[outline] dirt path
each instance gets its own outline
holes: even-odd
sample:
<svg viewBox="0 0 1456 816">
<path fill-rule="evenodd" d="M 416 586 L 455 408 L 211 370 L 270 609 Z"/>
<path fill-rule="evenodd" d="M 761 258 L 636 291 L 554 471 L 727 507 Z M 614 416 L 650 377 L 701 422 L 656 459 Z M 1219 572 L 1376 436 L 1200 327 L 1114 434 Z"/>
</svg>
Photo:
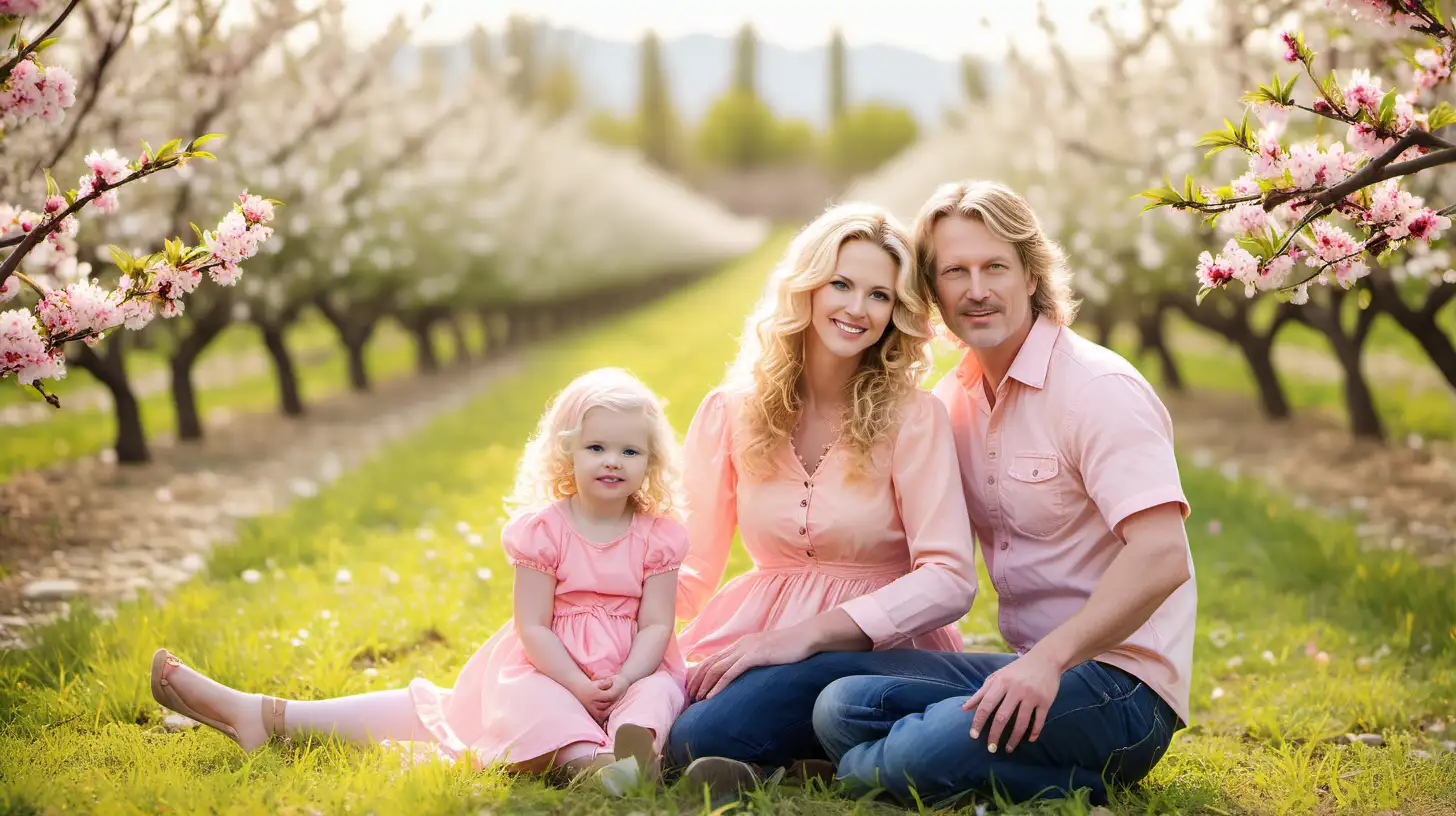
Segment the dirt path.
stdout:
<svg viewBox="0 0 1456 816">
<path fill-rule="evenodd" d="M 91 458 L 21 475 L 0 486 L 0 562 L 6 573 L 0 580 L 0 647 L 21 645 L 25 627 L 69 612 L 69 601 L 84 596 L 103 611 L 116 602 L 149 591 L 162 594 L 203 568 L 209 548 L 232 537 L 236 521 L 281 510 L 297 497 L 309 495 L 371 457 L 384 443 L 417 430 L 439 414 L 458 407 L 519 365 L 515 357 L 446 372 L 428 380 L 405 378 L 380 384 L 371 395 L 345 393 L 316 403 L 303 421 L 289 421 L 270 413 L 242 415 L 209 428 L 209 438 L 197 445 L 156 445 L 152 464 L 122 468 Z"/>
</svg>

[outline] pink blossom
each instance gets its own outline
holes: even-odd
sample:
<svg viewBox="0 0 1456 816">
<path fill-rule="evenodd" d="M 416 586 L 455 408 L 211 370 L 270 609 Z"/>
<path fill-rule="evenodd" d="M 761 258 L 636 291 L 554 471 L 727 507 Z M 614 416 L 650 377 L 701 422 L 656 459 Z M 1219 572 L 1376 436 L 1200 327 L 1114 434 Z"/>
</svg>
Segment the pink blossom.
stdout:
<svg viewBox="0 0 1456 816">
<path fill-rule="evenodd" d="M 1283 59 L 1288 62 L 1299 62 L 1300 60 L 1298 45 L 1296 37 L 1292 32 L 1285 31 L 1280 34 L 1284 47 Z"/>
<path fill-rule="evenodd" d="M 1412 58 L 1417 66 L 1413 72 L 1413 82 L 1419 89 L 1426 90 L 1433 88 L 1450 77 L 1451 69 L 1451 55 L 1449 43 L 1438 49 L 1422 49 L 1415 52 Z"/>
<path fill-rule="evenodd" d="M 1378 111 L 1384 94 L 1382 88 L 1383 80 L 1378 77 L 1372 77 L 1368 69 L 1359 69 L 1352 71 L 1350 80 L 1346 84 L 1343 89 L 1345 99 L 1374 117 Z"/>
<path fill-rule="evenodd" d="M 6 279 L 4 283 L 0 285 L 0 302 L 6 302 L 15 298 L 21 293 L 22 285 L 18 277 L 13 275 Z"/>
<path fill-rule="evenodd" d="M 68 205 L 65 198 L 59 195 L 54 195 L 47 198 L 43 212 L 48 216 L 54 215 L 65 209 Z"/>
<path fill-rule="evenodd" d="M 1346 159 L 1342 145 L 1338 150 L 1333 149 L 1328 153 L 1322 152 L 1317 145 L 1309 144 L 1291 146 L 1285 165 L 1295 186 L 1300 189 L 1310 189 L 1316 187 L 1333 185 L 1348 175 Z"/>
<path fill-rule="evenodd" d="M 94 205 L 103 213 L 111 214 L 117 211 L 119 207 L 119 190 L 111 189 L 101 193 L 93 200 Z"/>
<path fill-rule="evenodd" d="M 1251 170 L 1259 179 L 1277 179 L 1281 177 L 1284 169 L 1283 162 L 1285 155 L 1277 137 L 1265 130 L 1259 133 L 1257 137 L 1257 153 L 1251 156 L 1249 165 Z"/>
<path fill-rule="evenodd" d="M 260 244 L 272 234 L 272 229 L 258 224 L 249 225 L 242 212 L 235 210 L 225 216 L 215 232 L 204 233 L 204 245 L 216 260 L 223 262 L 236 264 L 253 256 L 257 251 Z"/>
<path fill-rule="evenodd" d="M 154 302 L 151 298 L 143 297 L 126 301 L 121 306 L 125 328 L 132 330 L 139 330 L 149 324 L 155 318 Z"/>
<path fill-rule="evenodd" d="M 1244 236 L 1254 235 L 1263 231 L 1269 224 L 1268 214 L 1257 201 L 1236 206 L 1227 214 L 1232 223 L 1231 229 L 1235 235 Z"/>
<path fill-rule="evenodd" d="M 94 151 L 85 157 L 85 163 L 100 180 L 106 185 L 114 185 L 129 173 L 127 163 L 113 147 L 103 153 Z"/>
<path fill-rule="evenodd" d="M 253 224 L 261 223 L 266 224 L 274 218 L 274 205 L 260 196 L 244 193 L 240 195 L 241 203 L 240 208 L 246 220 Z"/>
<path fill-rule="evenodd" d="M 75 103 L 75 78 L 63 68 L 55 67 L 43 69 L 30 58 L 20 62 L 12 71 L 0 94 L 0 125 L 10 129 L 32 118 L 38 117 L 47 122 L 54 123 L 64 119 L 64 110 Z"/>
<path fill-rule="evenodd" d="M 1320 219 L 1312 222 L 1310 226 L 1314 234 L 1310 256 L 1305 262 L 1312 267 L 1318 267 L 1324 263 L 1336 261 L 1354 254 L 1361 248 L 1361 244 L 1340 228 Z"/>
<path fill-rule="evenodd" d="M 1377 156 L 1393 145 L 1395 140 L 1390 138 L 1381 138 L 1373 126 L 1362 122 L 1353 123 L 1348 129 L 1345 140 L 1353 149 L 1370 157 Z"/>
<path fill-rule="evenodd" d="M 0 0 L 0 15 L 27 16 L 37 14 L 42 4 L 42 0 Z"/>
<path fill-rule="evenodd" d="M 1260 192 L 1260 187 L 1257 180 L 1251 171 L 1235 179 L 1230 185 L 1235 196 L 1243 197 L 1241 196 L 1256 194 Z"/>
<path fill-rule="evenodd" d="M 65 376 L 64 364 L 58 350 L 48 350 L 34 315 L 27 309 L 18 309 L 0 313 L 0 379 L 14 374 L 20 383 L 26 385 L 38 379 L 59 379 Z"/>
<path fill-rule="evenodd" d="M 63 290 L 51 290 L 37 303 L 36 314 L 53 341 L 82 335 L 96 335 L 122 322 L 117 293 L 104 290 L 93 281 L 88 280 L 71 284 Z"/>
<path fill-rule="evenodd" d="M 212 278 L 218 285 L 226 287 L 234 286 L 241 274 L 241 269 L 236 264 L 230 263 L 224 263 L 214 267 L 209 271 Z"/>
<path fill-rule="evenodd" d="M 1405 12 L 1405 0 L 1327 0 L 1327 7 L 1346 10 L 1360 20 L 1387 26 L 1409 26 L 1418 22 L 1417 18 Z"/>
<path fill-rule="evenodd" d="M 1369 271 L 1368 267 L 1362 259 L 1356 258 L 1337 263 L 1333 267 L 1336 280 L 1343 288 L 1347 289 L 1354 285 L 1356 281 L 1368 275 Z"/>
<path fill-rule="evenodd" d="M 1293 255 L 1286 254 L 1278 256 L 1261 266 L 1259 270 L 1259 277 L 1255 284 L 1257 289 L 1261 291 L 1267 291 L 1277 289 L 1282 286 L 1295 265 L 1296 259 Z"/>
<path fill-rule="evenodd" d="M 1421 208 L 1422 201 L 1407 191 L 1400 189 L 1398 180 L 1392 179 L 1372 186 L 1370 190 L 1370 207 L 1364 219 L 1366 224 L 1373 225 L 1404 222 L 1408 213 Z M 1390 233 L 1392 237 L 1398 239 L 1405 236 L 1403 229 L 1400 235 Z"/>
<path fill-rule="evenodd" d="M 1210 288 L 1218 288 L 1235 279 L 1247 282 L 1254 280 L 1258 274 L 1258 261 L 1231 238 L 1216 257 L 1205 251 L 1201 253 L 1198 260 L 1197 275 L 1203 286 Z"/>
<path fill-rule="evenodd" d="M 148 290 L 164 300 L 175 300 L 195 291 L 202 278 L 201 273 L 193 269 L 177 268 L 163 261 L 153 265 L 146 270 L 151 282 Z"/>
<path fill-rule="evenodd" d="M 1427 242 L 1434 240 L 1437 235 L 1451 226 L 1451 219 L 1428 208 L 1424 208 L 1420 211 L 1409 215 L 1403 225 L 1410 237 Z"/>
</svg>

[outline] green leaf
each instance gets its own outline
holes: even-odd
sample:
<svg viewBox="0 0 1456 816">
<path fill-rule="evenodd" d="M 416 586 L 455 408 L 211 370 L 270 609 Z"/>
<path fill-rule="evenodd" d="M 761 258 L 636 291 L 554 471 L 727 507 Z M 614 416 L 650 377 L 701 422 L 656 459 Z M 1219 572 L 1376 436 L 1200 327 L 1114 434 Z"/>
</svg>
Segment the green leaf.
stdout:
<svg viewBox="0 0 1456 816">
<path fill-rule="evenodd" d="M 189 223 L 189 225 L 197 236 L 198 240 L 200 243 L 204 241 L 204 235 L 202 230 L 194 223 Z"/>
<path fill-rule="evenodd" d="M 216 156 L 210 152 L 202 151 L 194 151 L 191 155 L 192 157 L 197 158 L 210 159 L 215 160 Z"/>
<path fill-rule="evenodd" d="M 1391 89 L 1383 98 L 1379 107 L 1377 118 L 1377 124 L 1383 127 L 1392 123 L 1394 116 L 1394 106 L 1397 93 L 1396 89 Z"/>
<path fill-rule="evenodd" d="M 1456 122 L 1456 109 L 1446 102 L 1442 102 L 1428 113 L 1428 128 L 1433 132 Z"/>
<path fill-rule="evenodd" d="M 1210 287 L 1202 286 L 1196 296 L 1196 300 L 1195 301 L 1196 305 L 1201 305 L 1206 297 L 1214 290 Z"/>
<path fill-rule="evenodd" d="M 219 133 L 209 133 L 195 139 L 190 143 L 189 150 L 199 147 L 216 138 L 225 138 L 225 134 Z"/>
<path fill-rule="evenodd" d="M 116 245 L 108 245 L 108 249 L 114 262 L 123 274 L 131 274 L 135 261 L 131 255 Z"/>
<path fill-rule="evenodd" d="M 59 37 L 50 37 L 33 46 L 32 53 L 39 54 L 59 41 Z"/>
<path fill-rule="evenodd" d="M 1209 157 L 1228 148 L 1235 147 L 1250 152 L 1256 152 L 1256 148 L 1253 143 L 1248 124 L 1249 109 L 1246 109 L 1243 118 L 1238 126 L 1233 125 L 1229 120 L 1225 119 L 1225 129 L 1210 131 L 1204 135 L 1195 143 L 1195 147 L 1207 147 L 1211 148 L 1204 156 Z"/>
<path fill-rule="evenodd" d="M 59 195 L 59 187 L 52 176 L 49 168 L 45 168 L 44 175 L 46 180 L 47 198 Z"/>
<path fill-rule="evenodd" d="M 163 145 L 156 155 L 156 159 L 160 161 L 171 156 L 181 144 L 181 138 L 174 138 Z"/>
</svg>

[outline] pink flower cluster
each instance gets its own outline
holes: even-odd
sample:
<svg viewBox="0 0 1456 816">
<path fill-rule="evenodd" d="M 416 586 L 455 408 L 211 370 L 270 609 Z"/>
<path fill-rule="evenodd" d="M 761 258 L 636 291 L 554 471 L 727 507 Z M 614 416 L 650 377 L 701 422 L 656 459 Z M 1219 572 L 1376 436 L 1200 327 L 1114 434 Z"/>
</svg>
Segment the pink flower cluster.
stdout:
<svg viewBox="0 0 1456 816">
<path fill-rule="evenodd" d="M 1266 291 L 1279 288 L 1284 282 L 1296 261 L 1303 253 L 1296 249 L 1265 263 L 1230 239 L 1217 256 L 1205 251 L 1201 253 L 1198 260 L 1197 274 L 1201 284 L 1214 290 L 1234 281 L 1243 282 L 1247 296 L 1251 297 L 1258 291 Z"/>
<path fill-rule="evenodd" d="M 59 379 L 65 376 L 64 361 L 59 347 L 50 347 L 41 336 L 35 316 L 27 309 L 17 309 L 0 313 L 0 380 L 14 374 L 23 385 L 41 379 Z"/>
<path fill-rule="evenodd" d="M 1413 82 L 1419 90 L 1428 90 L 1449 79 L 1451 73 L 1452 45 L 1449 41 L 1442 44 L 1441 48 L 1423 49 L 1415 52 L 1412 59 L 1417 67 L 1413 71 Z"/>
<path fill-rule="evenodd" d="M 42 6 L 42 0 L 0 0 L 0 16 L 6 15 L 19 16 L 30 16 L 36 14 Z"/>
<path fill-rule="evenodd" d="M 1435 239 L 1440 232 L 1450 228 L 1451 219 L 1425 206 L 1423 199 L 1399 188 L 1398 180 L 1392 179 L 1370 188 L 1370 206 L 1361 218 L 1361 223 L 1374 233 L 1382 232 L 1393 240 L 1415 239 L 1428 242 Z"/>
<path fill-rule="evenodd" d="M 1408 26 L 1418 22 L 1418 18 L 1414 16 L 1421 0 L 1327 0 L 1327 7 L 1346 10 L 1358 19 L 1362 21 L 1391 26 Z"/>
<path fill-rule="evenodd" d="M 78 198 L 89 196 L 98 189 L 103 189 L 116 184 L 128 175 L 132 169 L 114 148 L 101 153 L 94 151 L 86 156 L 85 163 L 92 172 L 79 178 L 77 194 Z M 92 201 L 101 212 L 114 213 L 119 205 L 118 190 L 106 189 Z"/>
<path fill-rule="evenodd" d="M 8 130 L 34 117 L 38 117 L 49 124 L 63 121 L 65 109 L 74 105 L 76 98 L 76 79 L 64 68 L 55 65 L 44 69 L 30 59 L 20 61 L 0 88 L 0 126 Z"/>
<path fill-rule="evenodd" d="M 1349 288 L 1356 280 L 1369 274 L 1369 268 L 1359 256 L 1365 246 L 1340 228 L 1320 219 L 1312 222 L 1310 228 L 1314 234 L 1309 255 L 1306 260 L 1307 265 L 1318 268 L 1329 264 L 1338 282 L 1345 288 Z"/>
<path fill-rule="evenodd" d="M 28 310 L 12 310 L 0 315 L 0 379 L 15 373 L 23 385 L 42 378 L 60 379 L 66 375 L 60 345 L 67 340 L 81 339 L 91 345 L 100 340 L 104 332 L 120 325 L 137 330 L 150 323 L 158 312 L 166 319 L 183 313 L 183 299 L 200 285 L 204 270 L 221 286 L 233 285 L 241 274 L 238 264 L 256 254 L 259 247 L 274 231 L 265 224 L 275 216 L 272 202 L 244 193 L 238 205 L 223 218 L 215 232 L 204 233 L 206 253 L 183 249 L 181 266 L 160 259 L 135 276 L 123 275 L 116 290 L 107 291 L 89 279 L 45 292 L 32 313 Z M 114 158 L 95 154 L 86 161 L 101 182 L 107 183 L 125 171 Z M 19 279 L 11 276 L 0 290 L 0 300 L 9 300 L 21 291 Z"/>
</svg>

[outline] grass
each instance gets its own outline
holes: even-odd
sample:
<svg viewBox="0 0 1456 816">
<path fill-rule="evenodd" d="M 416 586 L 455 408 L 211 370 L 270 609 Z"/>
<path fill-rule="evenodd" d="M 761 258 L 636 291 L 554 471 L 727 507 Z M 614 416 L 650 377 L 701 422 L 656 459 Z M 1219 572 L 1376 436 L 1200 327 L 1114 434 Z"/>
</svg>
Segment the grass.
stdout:
<svg viewBox="0 0 1456 816">
<path fill-rule="evenodd" d="M 79 410 L 65 405 L 69 389 L 97 386 L 83 370 L 73 367 L 70 375 L 51 389 L 59 394 L 63 408 L 48 420 L 1 430 L 6 440 L 0 448 L 0 483 L 21 471 L 46 467 L 71 459 L 94 455 L 115 444 L 115 424 L 109 407 L 104 410 Z M 345 352 L 326 323 L 315 320 L 302 322 L 289 336 L 304 403 L 344 391 L 348 386 Z M 275 409 L 278 403 L 276 379 L 269 368 L 223 387 L 199 388 L 198 398 L 205 429 L 208 414 L 220 411 L 246 412 Z M 377 383 L 413 371 L 416 355 L 410 336 L 393 322 L 383 323 L 365 351 L 369 373 Z M 258 332 L 249 324 L 238 323 L 227 329 L 221 339 L 204 353 L 201 364 L 215 357 L 236 358 L 265 354 Z M 148 440 L 176 432 L 176 414 L 168 389 L 138 399 Z M 165 358 L 159 351 L 139 350 L 127 358 L 133 378 L 143 371 L 165 369 Z M 8 380 L 0 390 L 0 402 L 38 400 L 33 391 L 17 388 Z M 448 361 L 451 347 L 443 334 L 436 334 L 436 348 Z"/>
<path fill-rule="evenodd" d="M 145 601 L 121 606 L 111 621 L 82 610 L 44 632 L 34 650 L 0 656 L 0 812 L 420 813 L 551 812 L 574 814 L 654 812 L 707 813 L 703 799 L 684 789 L 645 791 L 623 800 L 437 764 L 405 771 L 391 753 L 320 738 L 266 748 L 248 757 L 209 729 L 167 734 L 147 689 L 145 671 L 151 652 L 162 644 L 229 685 L 286 697 L 313 698 L 397 687 L 420 675 L 448 685 L 474 649 L 509 618 L 510 573 L 494 537 L 504 520 L 497 500 L 508 487 L 521 445 L 551 393 L 587 367 L 626 365 L 669 399 L 673 422 L 681 431 L 732 352 L 740 319 L 781 242 L 714 277 L 627 318 L 558 340 L 535 351 L 526 374 L 506 382 L 283 513 L 247 522 L 235 544 L 214 552 L 209 569 L 160 607 Z M 1117 796 L 1113 812 L 1304 813 L 1456 813 L 1456 753 L 1421 759 L 1416 750 L 1440 751 L 1419 727 L 1456 714 L 1456 606 L 1449 575 L 1420 570 L 1402 555 L 1362 553 L 1348 522 L 1311 515 L 1252 485 L 1185 466 L 1185 486 L 1195 510 L 1189 526 L 1201 593 L 1192 728 L 1182 733 L 1145 785 Z M 762 813 L 898 812 L 886 806 L 845 801 L 824 790 L 777 789 L 754 797 L 742 809 Z M 981 598 L 962 624 L 966 632 L 995 635 L 995 595 L 983 573 Z M 1337 745 L 1326 739 L 1350 731 L 1380 732 L 1386 746 Z M 1013 810 L 1088 814 L 1086 803 L 1073 800 Z M 263 574 L 256 584 L 240 579 L 250 568 Z M 748 566 L 739 548 L 729 570 Z"/>
</svg>

